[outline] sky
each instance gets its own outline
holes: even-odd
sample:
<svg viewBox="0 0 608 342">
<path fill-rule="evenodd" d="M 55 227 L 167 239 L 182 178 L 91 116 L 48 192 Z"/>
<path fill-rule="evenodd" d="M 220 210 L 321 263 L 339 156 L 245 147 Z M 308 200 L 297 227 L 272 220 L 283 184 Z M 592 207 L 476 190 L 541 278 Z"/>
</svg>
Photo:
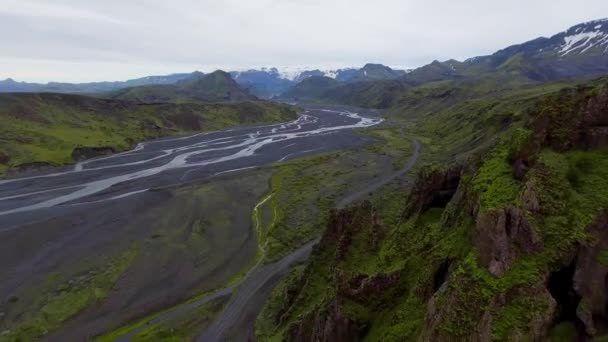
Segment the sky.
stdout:
<svg viewBox="0 0 608 342">
<path fill-rule="evenodd" d="M 370 62 L 405 68 L 419 67 L 435 60 L 459 59 L 490 54 L 499 49 L 541 36 L 550 36 L 581 22 L 608 17 L 608 0 L 459 0 L 141 0 L 0 0 L 0 79 L 9 78 L 31 82 L 83 82 L 108 80 L 123 80 L 145 76 L 194 71 L 237 70 L 268 66 L 358 67 Z"/>
</svg>

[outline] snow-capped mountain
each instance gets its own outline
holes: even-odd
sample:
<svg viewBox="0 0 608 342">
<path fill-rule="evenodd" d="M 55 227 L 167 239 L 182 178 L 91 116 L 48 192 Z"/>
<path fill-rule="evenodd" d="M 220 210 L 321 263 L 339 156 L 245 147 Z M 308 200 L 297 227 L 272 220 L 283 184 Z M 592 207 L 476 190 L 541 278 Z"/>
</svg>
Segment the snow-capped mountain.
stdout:
<svg viewBox="0 0 608 342">
<path fill-rule="evenodd" d="M 337 68 L 314 66 L 297 66 L 275 67 L 264 67 L 240 71 L 233 71 L 231 73 L 235 79 L 252 74 L 264 73 L 271 76 L 291 81 L 298 83 L 304 79 L 313 76 L 322 76 L 332 78 L 341 81 L 347 81 L 357 77 L 362 78 L 368 77 L 371 78 L 395 78 L 405 73 L 405 70 L 395 69 L 379 64 L 366 64 L 363 68 L 349 67 Z M 378 73 L 379 69 L 383 72 Z"/>
<path fill-rule="evenodd" d="M 244 70 L 231 71 L 230 75 L 240 85 L 246 88 L 253 94 L 259 97 L 268 98 L 280 94 L 293 85 L 311 76 L 325 76 L 343 82 L 358 80 L 390 79 L 398 77 L 406 72 L 399 70 L 395 70 L 380 64 L 368 64 L 361 68 L 352 67 L 340 68 L 309 66 L 263 67 Z M 176 74 L 162 76 L 150 76 L 122 82 L 105 82 L 83 83 L 77 84 L 52 82 L 45 84 L 19 82 L 9 79 L 0 82 L 0 92 L 49 92 L 72 93 L 98 93 L 109 92 L 131 87 L 159 84 L 175 84 L 179 81 L 203 75 L 199 72 Z"/>
<path fill-rule="evenodd" d="M 520 53 L 536 57 L 557 57 L 564 58 L 583 55 L 603 55 L 608 53 L 608 19 L 603 19 L 579 24 L 572 27 L 549 38 L 541 37 L 525 43 L 511 46 L 497 52 L 492 56 L 509 56 Z"/>
<path fill-rule="evenodd" d="M 268 67 L 264 67 L 242 71 L 235 71 L 231 72 L 232 77 L 241 85 L 249 89 L 252 94 L 261 97 L 271 97 L 281 94 L 293 85 L 313 76 L 328 77 L 341 82 L 368 80 L 395 79 L 405 74 L 405 70 L 396 70 L 380 64 L 367 64 L 362 68 L 347 67 L 343 68 L 335 68 L 308 66 Z"/>
<path fill-rule="evenodd" d="M 343 70 L 350 70 L 355 68 L 335 69 L 310 66 L 287 66 L 285 67 L 262 67 L 239 71 L 232 71 L 231 73 L 236 80 L 246 78 L 251 79 L 252 77 L 257 78 L 263 77 L 268 78 L 275 78 L 297 83 L 306 78 L 312 76 L 324 76 L 334 78 Z"/>
<path fill-rule="evenodd" d="M 608 52 L 608 19 L 604 19 L 581 24 L 573 27 L 563 33 L 563 37 L 558 37 L 558 39 L 563 41 L 559 47 L 559 52 L 560 56 L 565 56 L 573 54 L 595 53 L 602 54 Z"/>
<path fill-rule="evenodd" d="M 602 76 L 608 74 L 608 19 L 602 19 L 579 24 L 548 38 L 542 37 L 520 44 L 510 46 L 491 55 L 471 58 L 465 61 L 461 68 L 484 66 L 505 71 L 511 70 L 526 73 L 530 78 L 540 80 L 550 80 L 584 78 Z"/>
</svg>

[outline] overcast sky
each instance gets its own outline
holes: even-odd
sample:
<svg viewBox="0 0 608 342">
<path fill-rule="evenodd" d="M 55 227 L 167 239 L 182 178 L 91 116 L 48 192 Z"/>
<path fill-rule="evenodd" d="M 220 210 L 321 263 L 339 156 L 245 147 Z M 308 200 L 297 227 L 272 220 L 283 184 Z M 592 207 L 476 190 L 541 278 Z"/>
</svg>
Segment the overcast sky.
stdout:
<svg viewBox="0 0 608 342">
<path fill-rule="evenodd" d="M 435 60 L 460 59 L 491 53 L 500 48 L 541 36 L 549 36 L 581 22 L 608 17 L 608 0 L 460 0 L 134 0 L 0 0 L 0 80 L 9 77 L 24 81 L 70 81 L 122 80 L 149 75 L 221 68 L 230 70 L 264 66 L 361 66 L 368 61 L 394 66 L 417 67 Z"/>
</svg>

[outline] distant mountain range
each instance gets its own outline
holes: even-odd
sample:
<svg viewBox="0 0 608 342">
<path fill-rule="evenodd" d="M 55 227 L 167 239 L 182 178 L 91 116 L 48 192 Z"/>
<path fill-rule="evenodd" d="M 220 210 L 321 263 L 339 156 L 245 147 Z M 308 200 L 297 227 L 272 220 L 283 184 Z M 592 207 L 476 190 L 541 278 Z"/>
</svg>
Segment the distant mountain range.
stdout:
<svg viewBox="0 0 608 342">
<path fill-rule="evenodd" d="M 482 92 L 484 85 L 488 88 L 515 87 L 519 85 L 592 78 L 608 74 L 608 18 L 576 25 L 549 38 L 542 37 L 524 43 L 511 46 L 490 55 L 471 58 L 464 61 L 450 60 L 442 62 L 437 61 L 394 77 L 381 72 L 376 72 L 377 78 L 353 78 L 351 82 L 330 82 L 312 77 L 292 87 L 282 94 L 283 98 L 297 100 L 343 103 L 368 107 L 387 108 L 394 104 L 406 89 L 435 82 L 434 86 L 440 86 L 439 82 L 453 81 L 462 83 L 462 87 L 471 90 L 477 87 Z"/>
<path fill-rule="evenodd" d="M 281 94 L 294 85 L 311 76 L 324 76 L 345 82 L 349 81 L 398 78 L 407 72 L 403 70 L 394 70 L 389 67 L 379 64 L 368 64 L 361 68 L 351 68 L 335 69 L 312 67 L 262 68 L 242 71 L 231 71 L 230 74 L 238 84 L 246 88 L 255 96 L 269 98 Z M 185 80 L 199 78 L 203 73 L 196 71 L 191 73 L 182 73 L 163 76 L 151 76 L 120 82 L 65 83 L 51 82 L 46 84 L 18 82 L 10 78 L 0 82 L 0 92 L 40 92 L 79 93 L 90 94 L 115 92 L 123 89 L 143 86 L 160 85 L 172 85 Z"/>
<path fill-rule="evenodd" d="M 413 70 L 398 70 L 379 64 L 367 64 L 361 68 L 344 68 L 338 69 L 311 67 L 263 68 L 228 72 L 240 87 L 244 88 L 252 95 L 262 98 L 277 97 L 307 99 L 313 98 L 330 101 L 340 101 L 350 98 L 359 99 L 369 97 L 360 92 L 382 92 L 384 99 L 371 101 L 376 105 L 380 104 L 389 105 L 386 91 L 396 93 L 402 88 L 436 81 L 462 79 L 489 75 L 528 82 L 539 82 L 593 77 L 608 74 L 608 19 L 603 19 L 576 25 L 549 38 L 542 37 L 502 49 L 491 55 L 470 58 L 464 61 L 450 60 L 442 62 L 437 61 Z M 200 79 L 204 74 L 198 71 L 191 73 L 184 73 L 161 76 L 152 76 L 120 82 L 100 82 L 73 84 L 52 82 L 47 84 L 17 82 L 11 79 L 0 81 L 0 92 L 46 92 L 100 94 L 109 94 L 113 97 L 141 100 L 145 97 L 149 100 L 160 101 L 164 98 L 180 96 L 193 97 L 184 93 L 183 82 Z M 373 85 L 352 85 L 356 83 L 377 82 Z M 211 99 L 205 96 L 205 102 Z"/>
<path fill-rule="evenodd" d="M 520 44 L 514 45 L 498 51 L 491 55 L 470 58 L 462 62 L 451 60 L 443 62 L 434 61 L 430 64 L 414 70 L 405 77 L 403 81 L 413 85 L 431 81 L 460 78 L 475 75 L 491 73 L 499 73 L 506 75 L 518 76 L 534 81 L 547 81 L 597 77 L 608 73 L 608 19 L 602 19 L 576 25 L 549 38 L 542 37 Z"/>
<path fill-rule="evenodd" d="M 199 73 L 194 73 L 183 73 L 160 76 L 150 76 L 126 81 L 106 82 L 76 83 L 70 83 L 50 82 L 46 84 L 34 83 L 18 82 L 10 78 L 0 81 L 0 92 L 46 92 L 69 93 L 98 93 L 109 92 L 124 88 L 141 86 L 155 84 L 174 84 L 179 81 L 191 77 Z"/>
<path fill-rule="evenodd" d="M 136 86 L 90 96 L 86 94 L 73 94 L 42 92 L 24 92 L 0 94 L 0 162 L 0 175 L 10 170 L 21 171 L 68 164 L 82 157 L 89 158 L 131 148 L 136 142 L 157 137 L 196 131 L 218 129 L 243 124 L 281 122 L 295 118 L 297 113 L 292 106 L 272 102 L 262 101 L 237 84 L 227 72 L 216 71 L 210 74 L 194 73 L 171 84 L 160 84 Z M 124 82 L 129 85 L 137 82 Z M 167 82 L 166 78 L 159 81 Z"/>
</svg>

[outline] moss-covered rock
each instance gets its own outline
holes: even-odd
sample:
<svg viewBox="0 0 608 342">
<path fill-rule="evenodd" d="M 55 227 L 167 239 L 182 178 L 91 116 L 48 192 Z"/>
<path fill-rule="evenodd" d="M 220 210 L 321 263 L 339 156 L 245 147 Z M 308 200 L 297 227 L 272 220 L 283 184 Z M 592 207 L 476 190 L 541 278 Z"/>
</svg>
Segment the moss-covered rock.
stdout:
<svg viewBox="0 0 608 342">
<path fill-rule="evenodd" d="M 323 328 L 323 335 L 275 335 L 287 339 L 302 336 L 319 339 L 385 341 L 542 341 L 566 331 L 572 338 L 585 339 L 605 335 L 608 258 L 608 232 L 606 211 L 608 207 L 608 142 L 602 137 L 608 114 L 607 80 L 603 79 L 542 96 L 532 104 L 520 108 L 525 115 L 518 127 L 507 127 L 488 148 L 475 150 L 471 158 L 421 171 L 409 196 L 395 195 L 390 201 L 407 201 L 397 220 L 387 220 L 389 203 L 372 203 L 335 213 L 322 242 L 297 284 L 297 290 L 285 306 L 275 331 L 304 331 L 306 327 Z M 472 130 L 456 138 L 461 147 L 469 144 Z M 382 222 L 379 236 L 375 234 L 375 222 Z M 477 125 L 484 116 L 483 112 L 477 119 L 470 118 Z M 343 334 L 347 326 L 352 335 Z M 315 272 L 326 272 L 324 277 Z"/>
</svg>

